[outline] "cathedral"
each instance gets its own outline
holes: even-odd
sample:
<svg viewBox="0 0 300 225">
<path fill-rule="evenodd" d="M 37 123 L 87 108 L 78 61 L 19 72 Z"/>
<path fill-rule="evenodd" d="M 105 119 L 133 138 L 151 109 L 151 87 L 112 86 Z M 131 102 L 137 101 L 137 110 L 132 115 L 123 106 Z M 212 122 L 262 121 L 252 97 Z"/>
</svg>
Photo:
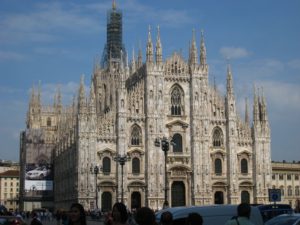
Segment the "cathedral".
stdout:
<svg viewBox="0 0 300 225">
<path fill-rule="evenodd" d="M 250 121 L 250 107 L 245 102 L 245 114 L 242 119 L 237 110 L 232 71 L 229 64 L 227 70 L 226 91 L 225 95 L 220 93 L 215 86 L 209 84 L 209 65 L 207 65 L 205 39 L 202 31 L 200 43 L 196 43 L 196 36 L 194 31 L 189 49 L 189 56 L 186 60 L 180 53 L 175 52 L 168 58 L 164 59 L 159 27 L 154 38 L 149 27 L 144 60 L 141 51 L 128 62 L 125 46 L 122 42 L 122 13 L 113 1 L 112 8 L 108 11 L 107 24 L 107 41 L 105 45 L 101 62 L 95 64 L 89 90 L 86 90 L 83 75 L 81 79 L 77 96 L 68 106 L 62 105 L 60 90 L 56 93 L 53 106 L 42 106 L 40 88 L 32 90 L 27 117 L 27 128 L 23 135 L 23 150 L 20 157 L 29 165 L 49 164 L 48 169 L 53 173 L 42 192 L 46 190 L 51 191 L 55 208 L 68 208 L 72 202 L 82 203 L 86 209 L 95 209 L 110 210 L 115 201 L 122 201 L 131 209 L 146 206 L 155 209 L 160 209 L 166 204 L 170 206 L 219 204 L 237 204 L 241 202 L 268 203 L 268 189 L 272 187 L 270 132 L 265 96 L 255 89 L 253 94 L 252 121 Z M 29 187 L 25 194 L 33 198 L 36 189 Z M 39 145 L 39 153 L 33 149 L 30 154 L 28 149 Z M 25 172 L 29 182 L 32 178 Z M 26 165 L 23 170 L 29 171 Z"/>
</svg>

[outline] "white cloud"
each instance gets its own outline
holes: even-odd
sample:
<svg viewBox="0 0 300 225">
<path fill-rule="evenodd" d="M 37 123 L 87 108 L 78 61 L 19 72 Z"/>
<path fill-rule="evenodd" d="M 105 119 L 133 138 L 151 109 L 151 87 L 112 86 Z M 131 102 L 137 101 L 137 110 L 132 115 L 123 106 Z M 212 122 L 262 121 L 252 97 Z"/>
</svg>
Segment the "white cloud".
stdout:
<svg viewBox="0 0 300 225">
<path fill-rule="evenodd" d="M 171 8 L 165 9 L 158 9 L 148 5 L 142 4 L 138 1 L 134 0 L 129 0 L 124 3 L 121 7 L 124 11 L 128 12 L 125 19 L 130 22 L 131 25 L 138 23 L 142 21 L 148 23 L 158 25 L 166 27 L 181 27 L 187 24 L 192 23 L 193 19 L 188 13 L 188 12 L 184 10 L 170 9 Z"/>
<path fill-rule="evenodd" d="M 1 95 L 5 94 L 3 95 L 9 94 L 9 95 L 18 93 L 22 92 L 22 90 L 17 88 L 12 87 L 0 86 L 0 93 Z"/>
<path fill-rule="evenodd" d="M 289 61 L 287 64 L 288 66 L 294 69 L 300 69 L 300 59 L 296 59 Z"/>
<path fill-rule="evenodd" d="M 24 55 L 17 52 L 7 51 L 0 51 L 0 62 L 3 61 L 19 61 L 25 59 L 25 56 Z"/>
<path fill-rule="evenodd" d="M 242 58 L 246 57 L 250 55 L 250 51 L 249 53 L 245 48 L 237 47 L 223 47 L 220 49 L 220 53 L 223 57 L 224 58 L 235 59 Z"/>
<path fill-rule="evenodd" d="M 269 106 L 273 108 L 274 112 L 271 113 L 274 113 L 276 112 L 281 113 L 298 112 L 299 114 L 297 115 L 300 115 L 300 85 L 295 83 L 287 83 L 275 81 L 258 81 L 257 83 L 262 86 Z"/>
<path fill-rule="evenodd" d="M 47 2 L 47 4 L 37 4 L 33 6 L 34 8 L 31 13 L 20 13 L 16 14 L 7 12 L 2 16 L 2 20 L 0 24 L 0 41 L 7 43 L 13 43 L 31 41 L 50 42 L 61 38 L 60 35 L 66 32 L 76 32 L 82 34 L 89 34 L 98 32 L 100 28 L 97 18 L 98 14 L 95 13 L 95 9 L 92 11 L 87 8 L 82 8 L 75 4 L 52 2 Z"/>
</svg>

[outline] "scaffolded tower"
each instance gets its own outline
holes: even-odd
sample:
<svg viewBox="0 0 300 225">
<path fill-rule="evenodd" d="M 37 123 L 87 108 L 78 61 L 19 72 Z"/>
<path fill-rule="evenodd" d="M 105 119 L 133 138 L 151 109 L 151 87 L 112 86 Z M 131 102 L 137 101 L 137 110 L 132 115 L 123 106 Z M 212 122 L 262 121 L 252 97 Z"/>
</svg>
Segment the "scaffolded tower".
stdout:
<svg viewBox="0 0 300 225">
<path fill-rule="evenodd" d="M 116 8 L 116 4 L 114 0 L 112 6 L 112 7 L 113 8 L 108 11 L 107 16 L 107 41 L 104 48 L 101 64 L 103 68 L 107 67 L 111 61 L 116 62 L 120 62 L 120 59 L 126 60 L 126 53 L 124 45 L 122 42 L 122 12 Z M 122 53 L 122 58 L 121 56 Z"/>
</svg>

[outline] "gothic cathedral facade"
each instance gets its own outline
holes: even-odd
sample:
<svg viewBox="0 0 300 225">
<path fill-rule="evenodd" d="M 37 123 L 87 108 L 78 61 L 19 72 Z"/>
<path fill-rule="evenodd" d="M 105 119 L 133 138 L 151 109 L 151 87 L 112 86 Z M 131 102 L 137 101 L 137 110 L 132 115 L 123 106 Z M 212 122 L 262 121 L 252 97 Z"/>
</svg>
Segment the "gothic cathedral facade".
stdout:
<svg viewBox="0 0 300 225">
<path fill-rule="evenodd" d="M 122 40 L 122 15 L 114 4 L 108 16 L 107 41 L 102 62 L 95 65 L 90 87 L 87 93 L 82 76 L 77 98 L 68 106 L 62 106 L 60 92 L 58 92 L 53 106 L 45 107 L 41 106 L 40 89 L 37 97 L 33 92 L 28 113 L 27 129 L 38 128 L 44 130 L 45 142 L 51 143 L 54 172 L 53 188 L 55 208 L 68 208 L 72 202 L 81 202 L 87 210 L 97 207 L 108 211 L 116 201 L 124 201 L 129 208 L 137 208 L 146 205 L 154 209 L 161 209 L 166 197 L 170 206 L 220 204 L 237 204 L 243 201 L 251 203 L 268 203 L 268 190 L 271 186 L 271 167 L 270 130 L 267 113 L 265 97 L 254 89 L 253 97 L 253 119 L 250 123 L 248 103 L 245 104 L 245 119 L 238 116 L 231 67 L 227 68 L 227 88 L 224 96 L 213 86 L 209 84 L 209 67 L 206 60 L 206 50 L 203 32 L 198 51 L 194 33 L 190 44 L 189 55 L 187 60 L 178 52 L 163 61 L 163 50 L 158 27 L 155 44 L 152 40 L 152 35 L 149 27 L 145 62 L 140 49 L 129 64 Z M 169 145 L 167 155 L 162 149 L 162 141 L 166 139 Z M 120 164 L 120 157 L 126 159 Z M 95 174 L 95 166 L 99 169 Z"/>
</svg>

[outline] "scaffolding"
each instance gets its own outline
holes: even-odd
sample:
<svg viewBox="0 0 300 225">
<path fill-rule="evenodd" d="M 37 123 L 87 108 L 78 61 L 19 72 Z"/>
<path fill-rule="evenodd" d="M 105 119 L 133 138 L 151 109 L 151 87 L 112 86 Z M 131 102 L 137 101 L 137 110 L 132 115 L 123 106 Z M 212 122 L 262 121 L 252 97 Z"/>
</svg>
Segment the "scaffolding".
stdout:
<svg viewBox="0 0 300 225">
<path fill-rule="evenodd" d="M 122 42 L 122 14 L 121 10 L 116 9 L 116 8 L 114 5 L 112 9 L 108 11 L 107 16 L 107 39 L 106 43 L 104 47 L 101 63 L 102 67 L 104 68 L 108 66 L 110 61 L 120 62 L 121 58 L 124 60 L 125 58 L 126 53 L 125 48 Z M 122 57 L 121 56 L 123 53 Z"/>
</svg>

